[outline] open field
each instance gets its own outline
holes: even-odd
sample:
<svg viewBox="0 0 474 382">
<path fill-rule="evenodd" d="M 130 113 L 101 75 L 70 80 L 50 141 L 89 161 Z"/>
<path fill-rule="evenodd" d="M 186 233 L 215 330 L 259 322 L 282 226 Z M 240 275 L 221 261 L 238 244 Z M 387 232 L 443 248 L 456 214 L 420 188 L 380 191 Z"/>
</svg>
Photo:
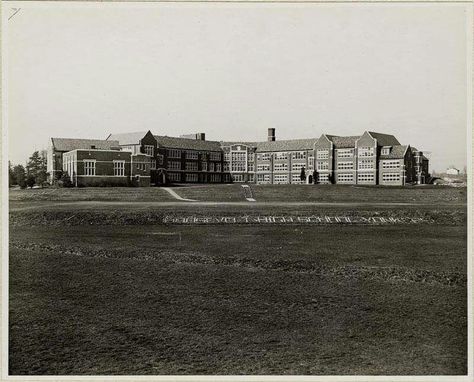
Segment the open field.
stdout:
<svg viewBox="0 0 474 382">
<path fill-rule="evenodd" d="M 360 207 L 261 204 L 223 205 L 180 204 L 160 205 L 149 203 L 90 202 L 79 197 L 77 205 L 14 199 L 13 204 L 22 208 L 10 212 L 10 374 L 273 374 L 460 375 L 467 373 L 466 209 L 460 196 L 446 198 L 443 188 L 420 206 L 381 207 L 377 205 Z M 164 216 L 266 216 L 274 215 L 389 216 L 422 218 L 419 224 L 356 225 L 252 224 L 164 224 Z M 185 188 L 176 188 L 181 196 Z"/>
<path fill-rule="evenodd" d="M 429 203 L 466 202 L 466 188 L 455 189 L 451 187 L 433 186 L 390 187 L 372 186 L 328 185 L 251 185 L 254 196 L 257 201 L 291 201 L 314 202 L 411 202 Z M 229 185 L 196 186 L 177 188 L 176 191 L 183 197 L 200 200 L 225 201 L 231 200 L 235 201 L 244 199 L 241 185 L 233 184 Z"/>
<path fill-rule="evenodd" d="M 251 185 L 256 201 L 263 202 L 285 201 L 290 202 L 406 202 L 429 203 L 466 203 L 467 189 L 439 186 L 386 187 L 331 185 Z M 157 201 L 171 201 L 176 200 L 165 191 L 159 187 L 137 188 L 116 187 L 118 188 L 77 188 L 61 189 L 55 188 L 19 190 L 10 190 L 10 200 L 16 202 L 41 201 Z M 243 190 L 240 184 L 218 184 L 214 185 L 201 185 L 177 187 L 173 187 L 173 190 L 183 197 L 200 201 L 215 201 L 224 202 L 245 201 Z"/>
</svg>

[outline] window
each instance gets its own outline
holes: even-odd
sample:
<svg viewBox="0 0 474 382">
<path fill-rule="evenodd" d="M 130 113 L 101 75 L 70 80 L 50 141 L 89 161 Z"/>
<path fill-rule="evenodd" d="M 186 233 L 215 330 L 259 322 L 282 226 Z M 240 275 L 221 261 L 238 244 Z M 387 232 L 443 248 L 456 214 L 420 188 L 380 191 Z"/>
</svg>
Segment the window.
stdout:
<svg viewBox="0 0 474 382">
<path fill-rule="evenodd" d="M 320 182 L 325 183 L 329 182 L 329 174 L 327 173 L 318 173 L 317 176 L 317 181 Z"/>
<path fill-rule="evenodd" d="M 123 160 L 115 160 L 113 161 L 114 171 L 114 176 L 125 176 L 125 161 Z"/>
<path fill-rule="evenodd" d="M 295 184 L 305 183 L 305 179 L 303 182 L 300 178 L 300 174 L 292 174 L 292 183 Z"/>
<path fill-rule="evenodd" d="M 277 160 L 284 160 L 288 159 L 288 153 L 284 152 L 276 152 L 274 155 L 274 159 Z"/>
<path fill-rule="evenodd" d="M 217 172 L 221 172 L 221 163 L 216 163 L 215 166 L 215 171 Z"/>
<path fill-rule="evenodd" d="M 292 166 L 292 170 L 293 172 L 298 171 L 300 172 L 301 170 L 301 168 L 305 167 L 305 164 L 303 163 L 293 163 Z"/>
<path fill-rule="evenodd" d="M 246 172 L 247 170 L 247 152 L 245 151 L 232 151 L 231 154 L 231 171 L 234 172 Z"/>
<path fill-rule="evenodd" d="M 162 155 L 157 155 L 158 164 L 161 165 L 163 165 L 164 160 L 164 156 Z"/>
<path fill-rule="evenodd" d="M 254 174 L 248 174 L 248 181 L 250 182 L 254 182 L 255 179 Z"/>
<path fill-rule="evenodd" d="M 279 172 L 288 171 L 288 165 L 285 163 L 274 163 L 274 171 Z"/>
<path fill-rule="evenodd" d="M 268 164 L 261 164 L 257 165 L 257 171 L 270 171 L 270 165 Z"/>
<path fill-rule="evenodd" d="M 328 159 L 329 157 L 329 150 L 317 150 L 317 159 Z"/>
<path fill-rule="evenodd" d="M 383 147 L 381 151 L 381 155 L 388 155 L 390 154 L 391 146 L 387 147 Z"/>
<path fill-rule="evenodd" d="M 169 159 L 170 158 L 181 158 L 181 152 L 180 150 L 172 149 L 168 149 L 167 151 Z"/>
<path fill-rule="evenodd" d="M 246 161 L 247 156 L 246 152 L 232 152 L 231 154 L 231 158 L 232 162 L 237 161 Z"/>
<path fill-rule="evenodd" d="M 372 173 L 359 173 L 357 179 L 358 183 L 367 182 L 371 182 L 372 184 L 375 180 L 375 175 Z"/>
<path fill-rule="evenodd" d="M 288 175 L 284 174 L 278 174 L 274 175 L 274 183 L 277 184 L 281 184 L 288 183 Z"/>
<path fill-rule="evenodd" d="M 354 163 L 351 161 L 344 161 L 342 162 L 338 162 L 337 165 L 337 169 L 340 170 L 348 170 L 348 169 L 352 170 L 354 167 Z"/>
<path fill-rule="evenodd" d="M 242 174 L 236 174 L 232 175 L 232 180 L 235 182 L 242 182 L 244 181 L 243 176 Z"/>
<path fill-rule="evenodd" d="M 263 184 L 267 183 L 270 183 L 270 175 L 268 174 L 257 174 L 257 183 Z"/>
<path fill-rule="evenodd" d="M 337 174 L 337 182 L 340 183 L 351 183 L 354 181 L 354 177 L 352 173 L 346 173 L 342 174 Z"/>
<path fill-rule="evenodd" d="M 186 162 L 186 167 L 185 167 L 187 171 L 198 171 L 198 163 L 196 162 Z"/>
<path fill-rule="evenodd" d="M 209 170 L 210 172 L 214 172 L 214 168 L 215 164 L 212 162 L 210 162 L 209 165 Z"/>
<path fill-rule="evenodd" d="M 305 159 L 306 157 L 306 152 L 302 151 L 298 152 L 293 152 L 292 154 L 292 158 L 295 159 Z"/>
<path fill-rule="evenodd" d="M 308 167 L 309 169 L 313 169 L 314 167 L 314 157 L 312 156 L 308 158 Z"/>
<path fill-rule="evenodd" d="M 144 146 L 145 150 L 145 154 L 153 157 L 154 155 L 154 146 L 152 145 L 146 145 Z"/>
<path fill-rule="evenodd" d="M 136 167 L 138 170 L 145 171 L 146 169 L 146 164 L 148 163 L 144 162 L 136 162 Z"/>
<path fill-rule="evenodd" d="M 187 151 L 185 152 L 186 158 L 187 159 L 198 159 L 198 152 L 196 151 Z"/>
<path fill-rule="evenodd" d="M 255 154 L 252 152 L 253 153 L 249 153 L 248 156 L 248 161 L 253 162 L 254 162 L 255 158 Z"/>
<path fill-rule="evenodd" d="M 87 176 L 95 176 L 96 174 L 96 161 L 94 160 L 84 160 L 84 174 Z"/>
<path fill-rule="evenodd" d="M 181 179 L 181 174 L 179 173 L 168 173 L 167 176 L 168 174 L 168 179 L 171 181 L 179 182 Z"/>
<path fill-rule="evenodd" d="M 210 180 L 212 183 L 216 183 L 221 182 L 221 175 L 219 174 L 210 174 Z"/>
<path fill-rule="evenodd" d="M 358 161 L 358 168 L 359 170 L 368 169 L 373 169 L 375 168 L 375 164 L 373 160 L 367 160 L 363 159 Z"/>
<path fill-rule="evenodd" d="M 208 165 L 207 167 L 207 162 L 203 161 L 201 163 L 201 171 L 207 171 Z"/>
<path fill-rule="evenodd" d="M 382 177 L 383 182 L 400 182 L 401 178 L 400 173 L 384 173 L 383 172 Z"/>
<path fill-rule="evenodd" d="M 224 155 L 224 161 L 230 161 L 230 154 L 229 152 L 225 152 Z"/>
<path fill-rule="evenodd" d="M 271 156 L 271 154 L 269 153 L 264 153 L 260 154 L 257 154 L 257 160 L 267 161 L 270 160 Z"/>
<path fill-rule="evenodd" d="M 175 161 L 169 161 L 168 164 L 168 169 L 171 170 L 181 170 L 181 162 Z"/>
<path fill-rule="evenodd" d="M 383 160 L 382 163 L 382 168 L 385 169 L 396 169 L 400 168 L 400 161 L 398 160 Z"/>
<path fill-rule="evenodd" d="M 224 162 L 224 172 L 228 172 L 230 171 L 229 168 L 229 162 Z"/>
<path fill-rule="evenodd" d="M 211 152 L 210 155 L 210 160 L 215 161 L 220 161 L 221 159 L 221 153 L 219 152 Z"/>
<path fill-rule="evenodd" d="M 249 162 L 248 165 L 248 171 L 253 171 L 251 172 L 255 171 L 255 166 L 253 162 Z"/>
<path fill-rule="evenodd" d="M 328 170 L 329 168 L 329 163 L 327 162 L 321 162 L 317 161 L 316 166 L 317 164 L 317 170 Z"/>
<path fill-rule="evenodd" d="M 337 152 L 337 157 L 340 158 L 348 158 L 353 157 L 353 149 L 338 149 Z"/>
<path fill-rule="evenodd" d="M 151 159 L 150 169 L 151 168 L 153 170 L 157 169 L 156 168 L 156 161 L 155 159 Z"/>
<path fill-rule="evenodd" d="M 186 174 L 186 182 L 197 182 L 198 180 L 198 174 Z"/>
<path fill-rule="evenodd" d="M 358 148 L 358 156 L 361 157 L 370 157 L 374 156 L 374 148 L 372 147 L 362 147 Z"/>
</svg>

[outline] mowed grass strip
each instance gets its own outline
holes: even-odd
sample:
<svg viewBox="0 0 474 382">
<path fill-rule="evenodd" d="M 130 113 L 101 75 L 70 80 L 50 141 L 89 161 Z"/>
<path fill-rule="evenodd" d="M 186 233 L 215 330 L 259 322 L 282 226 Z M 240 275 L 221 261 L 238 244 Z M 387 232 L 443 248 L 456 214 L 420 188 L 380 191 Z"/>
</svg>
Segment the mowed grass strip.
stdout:
<svg viewBox="0 0 474 382">
<path fill-rule="evenodd" d="M 64 201 L 153 201 L 173 201 L 177 200 L 164 190 L 158 187 L 90 187 L 86 188 L 49 188 L 27 189 L 23 190 L 19 189 L 9 189 L 9 200 L 13 202 L 24 202 L 47 201 L 61 202 Z"/>
<path fill-rule="evenodd" d="M 399 203 L 467 203 L 467 189 L 444 186 L 413 186 L 397 187 L 338 185 L 294 185 L 250 185 L 256 200 L 260 202 L 272 202 L 276 201 L 287 202 L 365 202 L 382 203 L 386 202 Z M 11 188 L 9 197 L 12 202 L 56 201 L 54 202 L 70 201 L 177 201 L 170 194 L 158 187 L 145 187 L 141 188 L 125 187 L 120 187 L 92 188 L 53 188 L 20 190 Z M 172 188 L 182 197 L 199 201 L 230 202 L 240 202 L 245 201 L 244 193 L 241 184 L 214 184 L 210 185 L 191 185 Z"/>
<path fill-rule="evenodd" d="M 466 227 L 436 225 L 432 226 L 364 227 L 344 226 L 308 227 L 232 226 L 108 227 L 18 227 L 11 232 L 10 272 L 10 374 L 313 374 L 457 375 L 466 374 L 467 300 L 465 282 L 443 283 L 420 279 L 362 277 L 360 273 L 331 275 L 304 271 L 305 267 L 343 269 L 348 267 L 402 269 L 406 272 L 441 274 L 445 272 L 466 274 Z"/>
<path fill-rule="evenodd" d="M 251 189 L 256 200 L 260 202 L 270 201 L 307 202 L 367 202 L 380 203 L 387 202 L 408 203 L 412 202 L 423 203 L 467 203 L 467 189 L 444 186 L 432 186 L 428 185 L 418 186 L 372 186 L 350 185 L 301 185 L 297 184 L 267 185 L 258 185 L 250 184 Z M 241 184 L 231 184 L 229 185 L 210 185 L 182 187 L 174 189 L 183 197 L 205 201 L 241 201 L 245 200 Z"/>
</svg>

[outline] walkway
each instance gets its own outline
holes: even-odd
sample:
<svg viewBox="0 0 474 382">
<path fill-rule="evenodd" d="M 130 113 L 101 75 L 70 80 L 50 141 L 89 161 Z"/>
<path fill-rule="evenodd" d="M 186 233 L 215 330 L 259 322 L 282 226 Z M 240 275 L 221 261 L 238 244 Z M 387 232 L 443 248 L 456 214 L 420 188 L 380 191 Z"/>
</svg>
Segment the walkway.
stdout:
<svg viewBox="0 0 474 382">
<path fill-rule="evenodd" d="M 192 202 L 196 202 L 196 200 L 191 199 L 183 198 L 179 195 L 173 190 L 171 188 L 163 187 L 162 189 L 166 191 L 172 196 L 176 199 L 178 200 Z"/>
</svg>

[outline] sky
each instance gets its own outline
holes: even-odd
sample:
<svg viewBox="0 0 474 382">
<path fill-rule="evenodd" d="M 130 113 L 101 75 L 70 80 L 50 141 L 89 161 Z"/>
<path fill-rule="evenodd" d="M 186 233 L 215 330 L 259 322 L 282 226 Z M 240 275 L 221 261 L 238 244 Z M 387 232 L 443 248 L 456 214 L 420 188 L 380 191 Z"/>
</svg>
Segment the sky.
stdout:
<svg viewBox="0 0 474 382">
<path fill-rule="evenodd" d="M 430 154 L 430 168 L 441 172 L 451 165 L 462 169 L 466 165 L 468 70 L 469 4 L 374 4 L 150 3 L 61 3 L 9 2 L 2 11 L 5 45 L 4 73 L 6 78 L 7 123 L 9 138 L 9 159 L 14 163 L 23 163 L 33 151 L 46 148 L 51 137 L 91 138 L 104 139 L 111 133 L 151 130 L 154 134 L 174 136 L 204 131 L 208 140 L 266 140 L 267 128 L 275 127 L 277 139 L 314 138 L 324 133 L 336 135 L 358 135 L 367 130 L 394 134 L 402 144 L 409 144 Z"/>
</svg>

